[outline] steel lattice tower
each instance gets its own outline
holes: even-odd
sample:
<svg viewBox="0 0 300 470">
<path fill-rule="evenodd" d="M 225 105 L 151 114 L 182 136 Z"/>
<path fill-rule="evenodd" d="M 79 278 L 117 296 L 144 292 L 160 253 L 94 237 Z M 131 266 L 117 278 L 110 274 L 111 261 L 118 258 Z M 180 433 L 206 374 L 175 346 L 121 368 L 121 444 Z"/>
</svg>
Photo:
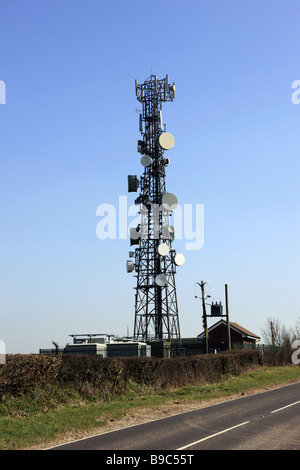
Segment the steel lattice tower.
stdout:
<svg viewBox="0 0 300 470">
<path fill-rule="evenodd" d="M 140 115 L 139 128 L 142 138 L 138 143 L 138 151 L 142 154 L 141 162 L 144 167 L 144 172 L 139 181 L 136 175 L 128 176 L 128 192 L 140 190 L 140 196 L 134 201 L 139 208 L 141 222 L 136 229 L 130 229 L 130 246 L 136 245 L 135 251 L 128 254 L 135 261 L 127 261 L 127 272 L 135 271 L 137 280 L 135 299 L 134 339 L 146 341 L 155 340 L 176 340 L 180 344 L 180 333 L 177 298 L 175 281 L 176 267 L 184 263 L 184 256 L 176 253 L 172 246 L 174 238 L 174 227 L 170 225 L 170 218 L 177 205 L 177 198 L 172 194 L 166 192 L 166 168 L 170 160 L 164 157 L 164 151 L 172 148 L 175 141 L 173 136 L 165 131 L 165 127 L 162 123 L 162 102 L 173 101 L 175 94 L 175 82 L 171 86 L 168 82 L 168 75 L 163 80 L 157 80 L 157 76 L 151 75 L 141 86 L 136 80 L 136 92 L 137 100 L 142 104 L 142 111 Z"/>
</svg>

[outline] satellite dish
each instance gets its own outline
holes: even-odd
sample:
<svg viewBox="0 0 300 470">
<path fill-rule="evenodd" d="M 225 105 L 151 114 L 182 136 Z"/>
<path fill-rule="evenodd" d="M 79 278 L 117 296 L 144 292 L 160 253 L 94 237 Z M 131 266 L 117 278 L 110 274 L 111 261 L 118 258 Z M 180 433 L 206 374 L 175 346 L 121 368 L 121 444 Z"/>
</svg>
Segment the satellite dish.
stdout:
<svg viewBox="0 0 300 470">
<path fill-rule="evenodd" d="M 126 260 L 126 267 L 127 273 L 129 273 L 133 271 L 134 269 L 134 263 L 132 261 L 128 260 L 127 262 Z"/>
<path fill-rule="evenodd" d="M 144 155 L 141 159 L 141 164 L 145 167 L 147 167 L 153 164 L 153 160 L 150 156 L 146 155 Z"/>
<path fill-rule="evenodd" d="M 158 252 L 161 256 L 165 256 L 168 255 L 169 251 L 169 246 L 165 243 L 161 243 L 163 244 L 160 244 L 158 248 Z"/>
<path fill-rule="evenodd" d="M 139 245 L 139 241 L 140 235 L 137 229 L 135 228 L 130 228 L 130 246 L 135 245 Z"/>
<path fill-rule="evenodd" d="M 165 150 L 168 150 L 174 147 L 175 143 L 175 139 L 173 135 L 170 133 L 166 132 L 162 132 L 158 140 L 160 147 Z"/>
<path fill-rule="evenodd" d="M 174 194 L 170 193 L 165 193 L 162 198 L 162 206 L 164 210 L 171 211 L 175 210 L 178 204 L 178 202 L 177 198 Z"/>
<path fill-rule="evenodd" d="M 180 253 L 176 254 L 175 259 L 175 264 L 178 266 L 182 266 L 185 262 L 185 258 L 183 254 L 178 254 Z"/>
<path fill-rule="evenodd" d="M 160 274 L 155 277 L 155 283 L 160 287 L 164 287 L 166 283 L 167 280 L 165 275 L 164 274 Z"/>
</svg>

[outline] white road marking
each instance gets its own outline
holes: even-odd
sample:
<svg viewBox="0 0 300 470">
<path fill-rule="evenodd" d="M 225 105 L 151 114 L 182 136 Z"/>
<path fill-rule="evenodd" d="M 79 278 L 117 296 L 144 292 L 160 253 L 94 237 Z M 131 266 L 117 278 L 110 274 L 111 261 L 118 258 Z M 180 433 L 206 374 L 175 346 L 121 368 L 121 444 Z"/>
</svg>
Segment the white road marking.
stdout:
<svg viewBox="0 0 300 470">
<path fill-rule="evenodd" d="M 226 429 L 211 435 L 194 442 L 193 442 L 178 449 L 176 450 L 183 450 L 187 448 L 197 444 L 214 437 L 227 432 L 241 426 L 248 424 L 251 421 L 247 421 Z"/>
<path fill-rule="evenodd" d="M 295 402 L 291 404 L 285 406 L 276 410 L 275 410 L 270 413 L 275 413 L 284 409 L 290 407 L 299 403 L 300 403 L 300 401 L 296 401 L 298 402 Z"/>
</svg>

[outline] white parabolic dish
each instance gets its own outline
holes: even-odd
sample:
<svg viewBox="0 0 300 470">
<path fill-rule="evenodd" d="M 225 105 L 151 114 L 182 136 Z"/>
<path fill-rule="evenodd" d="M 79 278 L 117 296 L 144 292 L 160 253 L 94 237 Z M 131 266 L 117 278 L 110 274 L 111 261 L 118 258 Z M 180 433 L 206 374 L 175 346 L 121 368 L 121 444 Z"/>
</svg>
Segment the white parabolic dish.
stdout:
<svg viewBox="0 0 300 470">
<path fill-rule="evenodd" d="M 156 284 L 161 287 L 165 286 L 166 282 L 166 276 L 164 274 L 160 274 L 156 276 L 155 281 Z"/>
<path fill-rule="evenodd" d="M 174 194 L 170 193 L 165 193 L 162 198 L 162 206 L 164 210 L 171 211 L 175 210 L 178 204 L 178 202 L 177 198 Z"/>
<path fill-rule="evenodd" d="M 158 139 L 160 147 L 164 149 L 164 150 L 168 150 L 174 147 L 175 143 L 175 139 L 173 135 L 172 134 L 167 132 L 163 132 L 159 137 L 159 139 Z"/>
<path fill-rule="evenodd" d="M 169 246 L 165 243 L 163 243 L 159 245 L 158 249 L 158 253 L 162 256 L 166 256 L 169 252 Z"/>
<path fill-rule="evenodd" d="M 145 167 L 147 167 L 153 164 L 153 160 L 150 156 L 146 155 L 144 155 L 141 159 L 141 164 Z"/>
<path fill-rule="evenodd" d="M 178 253 L 177 255 L 176 253 L 175 260 L 175 264 L 178 266 L 182 266 L 185 262 L 185 258 L 183 254 Z"/>
</svg>

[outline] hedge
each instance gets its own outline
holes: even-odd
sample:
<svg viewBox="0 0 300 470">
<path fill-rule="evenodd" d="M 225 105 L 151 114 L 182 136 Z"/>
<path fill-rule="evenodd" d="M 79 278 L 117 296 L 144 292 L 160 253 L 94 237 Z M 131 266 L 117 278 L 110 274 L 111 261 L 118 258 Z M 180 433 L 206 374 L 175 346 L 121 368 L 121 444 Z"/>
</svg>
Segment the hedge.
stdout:
<svg viewBox="0 0 300 470">
<path fill-rule="evenodd" d="M 0 402 L 9 397 L 27 396 L 37 390 L 50 389 L 55 390 L 59 394 L 62 390 L 71 389 L 83 397 L 92 395 L 102 400 L 106 400 L 115 394 L 121 394 L 127 390 L 130 384 L 150 387 L 155 390 L 172 388 L 194 384 L 202 384 L 218 381 L 229 375 L 238 375 L 250 369 L 262 365 L 262 354 L 258 351 L 234 351 L 225 353 L 174 358 L 139 357 L 117 358 L 102 358 L 95 356 L 73 354 L 56 356 L 44 355 L 7 355 L 5 364 L 0 365 Z"/>
</svg>

